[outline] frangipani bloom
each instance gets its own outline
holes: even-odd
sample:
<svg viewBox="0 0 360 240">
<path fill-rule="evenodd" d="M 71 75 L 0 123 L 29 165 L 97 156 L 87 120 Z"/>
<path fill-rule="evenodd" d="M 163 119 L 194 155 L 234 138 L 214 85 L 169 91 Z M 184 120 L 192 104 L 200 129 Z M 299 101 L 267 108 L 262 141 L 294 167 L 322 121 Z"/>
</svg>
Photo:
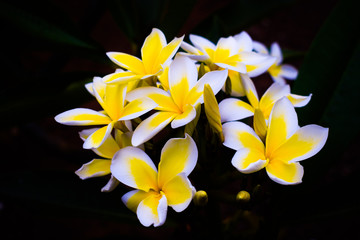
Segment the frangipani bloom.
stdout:
<svg viewBox="0 0 360 240">
<path fill-rule="evenodd" d="M 195 63 L 189 58 L 182 56 L 177 56 L 170 65 L 169 72 L 169 91 L 165 91 L 159 88 L 153 87 L 142 87 L 129 92 L 126 99 L 130 101 L 134 101 L 140 97 L 144 97 L 145 96 L 155 101 L 159 105 L 154 109 L 158 111 L 140 123 L 134 132 L 132 139 L 132 143 L 135 147 L 145 142 L 153 137 L 170 123 L 172 128 L 177 128 L 185 125 L 192 121 L 196 115 L 195 105 L 203 103 L 203 93 L 205 84 L 209 84 L 215 94 L 217 94 L 221 89 L 226 80 L 227 74 L 227 70 L 218 71 L 214 71 L 207 73 L 197 81 L 198 73 Z"/>
<path fill-rule="evenodd" d="M 268 71 L 269 73 L 273 80 L 273 81 L 284 84 L 286 83 L 286 79 L 293 80 L 297 78 L 298 72 L 296 68 L 288 64 L 282 64 L 283 58 L 281 49 L 278 43 L 273 43 L 270 48 L 270 54 L 268 51 L 266 47 L 262 44 L 258 42 L 254 42 L 254 50 L 260 53 L 267 54 L 276 58 L 276 60 L 274 64 L 269 67 Z"/>
<path fill-rule="evenodd" d="M 92 125 L 105 125 L 104 127 L 100 128 L 91 134 L 85 141 L 83 146 L 85 149 L 98 148 L 111 133 L 114 126 L 118 121 L 130 120 L 136 118 L 156 107 L 157 105 L 154 101 L 146 97 L 137 99 L 127 104 L 125 102 L 125 97 L 127 88 L 126 85 L 115 84 L 111 85 L 103 83 L 101 77 L 95 77 L 91 85 L 87 85 L 87 89 L 94 95 L 104 111 L 99 111 L 83 108 L 78 108 L 66 111 L 56 116 L 55 120 L 60 123 L 67 125 L 81 125 L 85 126 Z"/>
<path fill-rule="evenodd" d="M 119 150 L 112 160 L 111 171 L 114 177 L 124 184 L 136 189 L 125 194 L 122 198 L 123 202 L 128 208 L 136 213 L 139 220 L 145 226 L 149 226 L 153 224 L 155 227 L 164 224 L 167 214 L 167 207 L 170 206 L 177 212 L 185 210 L 190 203 L 196 190 L 189 181 L 188 176 L 192 171 L 197 163 L 198 151 L 195 143 L 187 133 L 185 138 L 174 138 L 169 140 L 164 146 L 162 150 L 158 170 L 148 155 L 143 151 L 137 148 L 131 147 L 127 147 Z"/>
<path fill-rule="evenodd" d="M 259 98 L 256 89 L 251 79 L 246 74 L 241 74 L 241 78 L 246 92 L 246 95 L 250 103 L 250 104 L 235 98 L 229 98 L 225 99 L 219 103 L 219 106 L 221 117 L 222 122 L 232 121 L 236 120 L 240 120 L 254 115 L 255 110 L 258 109 L 262 112 L 266 120 L 268 119 L 273 106 L 275 102 L 283 97 L 287 97 L 295 107 L 302 107 L 306 105 L 310 100 L 312 95 L 306 96 L 302 96 L 290 93 L 290 86 L 286 84 L 281 84 L 276 82 L 271 85 L 263 95 L 259 101 Z"/>
<path fill-rule="evenodd" d="M 301 183 L 303 175 L 303 168 L 298 161 L 304 160 L 311 157 L 321 150 L 327 139 L 328 133 L 328 129 L 317 125 L 308 125 L 300 128 L 295 110 L 292 104 L 288 98 L 284 97 L 275 103 L 269 119 L 268 131 L 266 136 L 265 145 L 251 127 L 241 122 L 228 122 L 223 125 L 223 131 L 225 139 L 223 144 L 232 149 L 237 150 L 232 159 L 232 165 L 237 168 L 240 172 L 247 173 L 255 172 L 265 167 L 268 176 L 274 181 L 281 184 L 296 184 Z"/>
<path fill-rule="evenodd" d="M 132 134 L 131 123 L 130 121 L 125 121 L 126 125 L 130 131 L 123 134 L 120 130 L 115 130 L 115 139 L 111 134 L 106 138 L 102 145 L 97 148 L 91 149 L 101 158 L 96 158 L 91 161 L 87 163 L 82 165 L 82 167 L 75 172 L 79 177 L 83 180 L 90 178 L 104 176 L 110 174 L 110 167 L 111 161 L 116 152 L 122 148 L 127 146 L 131 146 L 131 138 Z M 100 190 L 103 192 L 108 192 L 113 190 L 117 186 L 119 182 L 112 175 L 108 183 Z M 93 133 L 99 129 L 97 128 L 92 128 L 90 129 L 86 129 L 80 132 L 79 134 L 82 140 L 84 141 Z M 143 146 L 140 147 L 143 148 Z"/>
<path fill-rule="evenodd" d="M 145 79 L 153 76 L 157 76 L 161 74 L 166 66 L 167 66 L 177 51 L 184 37 L 174 38 L 168 45 L 165 36 L 159 29 L 153 28 L 151 33 L 145 40 L 143 45 L 141 49 L 141 54 L 142 60 L 136 57 L 125 53 L 117 52 L 108 52 L 107 55 L 113 62 L 123 68 L 129 70 L 125 72 L 119 72 L 108 75 L 104 77 L 104 82 L 109 83 L 125 83 L 133 80 L 140 79 Z"/>
<path fill-rule="evenodd" d="M 276 59 L 265 54 L 261 54 L 253 52 L 252 40 L 246 32 L 243 32 L 234 36 L 230 36 L 226 38 L 220 38 L 216 45 L 201 36 L 191 35 L 189 37 L 194 47 L 184 42 L 180 45 L 184 50 L 188 52 L 187 56 L 197 61 L 204 62 L 212 70 L 225 69 L 229 69 L 229 77 L 231 81 L 232 89 L 232 96 L 244 96 L 244 92 L 238 73 L 247 73 L 252 76 L 256 76 L 266 71 L 274 62 Z"/>
</svg>

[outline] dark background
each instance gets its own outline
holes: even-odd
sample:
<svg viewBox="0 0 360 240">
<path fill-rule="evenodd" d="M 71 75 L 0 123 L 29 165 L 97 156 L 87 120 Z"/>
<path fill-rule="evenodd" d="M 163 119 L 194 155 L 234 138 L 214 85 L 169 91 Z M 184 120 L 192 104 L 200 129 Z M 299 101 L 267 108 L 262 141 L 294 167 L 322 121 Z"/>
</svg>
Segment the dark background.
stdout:
<svg viewBox="0 0 360 240">
<path fill-rule="evenodd" d="M 81 181 L 73 172 L 94 157 L 93 153 L 82 149 L 82 143 L 77 134 L 82 128 L 65 126 L 55 123 L 54 116 L 63 111 L 80 106 L 95 109 L 100 108 L 82 86 L 94 76 L 103 76 L 114 71 L 115 67 L 104 54 L 108 51 L 122 51 L 139 56 L 141 45 L 153 27 L 161 28 L 169 42 L 173 37 L 185 34 L 186 42 L 190 33 L 198 34 L 216 42 L 219 37 L 233 35 L 245 30 L 253 39 L 269 46 L 273 42 L 278 42 L 283 49 L 286 63 L 290 63 L 300 69 L 299 77 L 293 85 L 293 92 L 300 94 L 315 94 L 307 110 L 299 110 L 300 124 L 317 123 L 330 128 L 329 140 L 319 157 L 304 162 L 305 171 L 304 182 L 301 186 L 281 186 L 267 182 L 264 201 L 243 207 L 238 223 L 229 221 L 233 207 L 221 206 L 220 216 L 224 238 L 259 239 L 360 239 L 357 227 L 360 204 L 357 198 L 359 185 L 359 98 L 356 93 L 359 85 L 359 19 L 353 7 L 353 1 L 284 1 L 164 1 L 62 1 L 53 0 L 49 1 L 1 1 L 0 6 L 1 32 L 1 68 L 0 109 L 1 123 L 0 140 L 1 151 L 0 184 L 0 239 L 113 239 L 210 238 L 212 224 L 204 218 L 194 216 L 208 216 L 202 211 L 212 211 L 210 199 L 208 208 L 194 210 L 192 204 L 184 213 L 176 214 L 169 209 L 167 223 L 161 228 L 143 228 L 134 215 L 122 205 L 121 196 L 128 189 L 120 187 L 111 193 L 100 193 L 100 189 L 107 182 L 106 177 Z M 254 80 L 260 94 L 273 82 L 265 73 Z M 199 226 L 191 222 L 202 221 L 204 226 Z M 328 20 L 334 10 L 337 15 Z M 232 190 L 239 191 L 235 185 Z"/>
</svg>

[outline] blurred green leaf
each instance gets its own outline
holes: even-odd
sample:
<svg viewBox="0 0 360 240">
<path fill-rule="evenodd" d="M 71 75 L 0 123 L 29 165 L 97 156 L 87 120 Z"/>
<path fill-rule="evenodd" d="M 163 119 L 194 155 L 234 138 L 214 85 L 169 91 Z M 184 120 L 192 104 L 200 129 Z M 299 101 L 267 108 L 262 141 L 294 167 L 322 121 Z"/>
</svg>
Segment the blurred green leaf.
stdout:
<svg viewBox="0 0 360 240">
<path fill-rule="evenodd" d="M 359 15 L 350 0 L 343 0 L 338 3 L 320 30 L 303 62 L 298 79 L 294 83 L 293 92 L 300 94 L 314 93 L 309 105 L 303 108 L 298 108 L 300 126 L 311 123 L 316 123 L 329 128 L 329 137 L 324 147 L 317 155 L 301 163 L 304 167 L 305 171 L 302 184 L 283 191 L 283 186 L 277 186 L 274 195 L 274 208 L 282 223 L 286 225 L 291 224 L 296 224 L 300 221 L 323 221 L 323 216 L 327 216 L 337 220 L 340 216 L 344 218 L 351 213 L 348 209 L 359 210 L 359 204 L 356 200 L 356 188 L 360 183 L 356 173 L 346 175 L 333 182 L 329 183 L 324 178 L 331 168 L 341 161 L 345 152 L 354 150 L 351 144 L 360 134 L 360 126 L 358 122 L 360 115 L 360 96 L 358 92 L 360 85 L 360 38 L 359 34 L 360 20 Z"/>
<path fill-rule="evenodd" d="M 312 99 L 306 107 L 298 109 L 299 119 L 303 124 L 318 122 L 321 118 L 327 105 L 333 94 L 343 73 L 345 70 L 352 56 L 358 40 L 360 31 L 360 24 L 359 15 L 351 0 L 344 0 L 339 2 L 315 38 L 299 70 L 299 75 L 293 86 L 293 92 L 299 94 L 305 95 L 312 93 Z"/>
</svg>

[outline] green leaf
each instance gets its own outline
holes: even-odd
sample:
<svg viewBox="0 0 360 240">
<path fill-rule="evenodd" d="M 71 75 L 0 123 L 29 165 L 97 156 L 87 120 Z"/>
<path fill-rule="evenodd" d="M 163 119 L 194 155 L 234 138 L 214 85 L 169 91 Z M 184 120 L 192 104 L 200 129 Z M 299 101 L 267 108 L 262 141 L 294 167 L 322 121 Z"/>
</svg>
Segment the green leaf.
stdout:
<svg viewBox="0 0 360 240">
<path fill-rule="evenodd" d="M 334 92 L 343 73 L 347 66 L 356 46 L 360 31 L 360 26 L 359 15 L 357 11 L 353 6 L 351 0 L 345 0 L 339 2 L 317 35 L 311 46 L 309 51 L 305 58 L 303 63 L 299 70 L 299 76 L 295 81 L 293 87 L 293 92 L 297 94 L 306 95 L 312 93 L 312 99 L 306 107 L 298 109 L 299 116 L 299 120 L 305 124 L 316 122 L 320 120 L 328 103 Z"/>
</svg>

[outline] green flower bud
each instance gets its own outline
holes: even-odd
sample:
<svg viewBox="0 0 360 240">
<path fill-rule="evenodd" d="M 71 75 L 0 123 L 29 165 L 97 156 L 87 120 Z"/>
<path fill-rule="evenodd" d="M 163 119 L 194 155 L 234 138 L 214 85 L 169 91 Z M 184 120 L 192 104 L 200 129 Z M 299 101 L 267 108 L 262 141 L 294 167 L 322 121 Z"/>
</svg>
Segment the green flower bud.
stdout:
<svg viewBox="0 0 360 240">
<path fill-rule="evenodd" d="M 193 198 L 193 201 L 196 206 L 205 206 L 207 204 L 208 200 L 208 196 L 206 192 L 202 190 L 200 190 L 196 192 Z"/>
<path fill-rule="evenodd" d="M 236 197 L 236 200 L 243 203 L 246 203 L 250 201 L 250 193 L 244 190 L 243 190 L 239 192 Z"/>
</svg>

